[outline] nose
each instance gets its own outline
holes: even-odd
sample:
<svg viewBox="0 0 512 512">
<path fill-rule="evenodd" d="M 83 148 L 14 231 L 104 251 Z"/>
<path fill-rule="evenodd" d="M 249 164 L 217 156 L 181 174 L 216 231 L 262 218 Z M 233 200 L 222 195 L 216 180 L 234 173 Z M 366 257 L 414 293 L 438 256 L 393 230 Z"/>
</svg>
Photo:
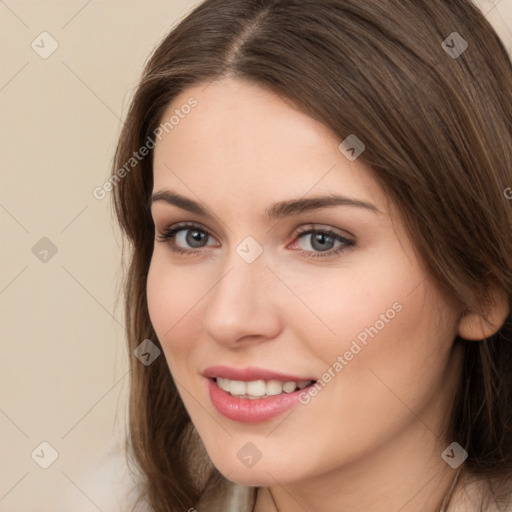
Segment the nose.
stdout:
<svg viewBox="0 0 512 512">
<path fill-rule="evenodd" d="M 271 339 L 277 336 L 281 327 L 280 310 L 275 292 L 278 281 L 272 273 L 266 267 L 262 257 L 252 263 L 247 263 L 235 254 L 225 272 L 207 296 L 207 305 L 203 323 L 206 333 L 219 344 L 233 348 L 244 345 L 249 342 L 253 343 Z"/>
</svg>

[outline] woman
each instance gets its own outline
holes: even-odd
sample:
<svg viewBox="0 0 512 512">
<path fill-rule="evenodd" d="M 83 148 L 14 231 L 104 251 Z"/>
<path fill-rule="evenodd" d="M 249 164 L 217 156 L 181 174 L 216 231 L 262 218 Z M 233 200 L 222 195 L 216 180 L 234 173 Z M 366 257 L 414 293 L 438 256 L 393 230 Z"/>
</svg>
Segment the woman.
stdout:
<svg viewBox="0 0 512 512">
<path fill-rule="evenodd" d="M 466 0 L 206 0 L 171 31 L 148 61 L 118 144 L 112 177 L 116 214 L 132 248 L 126 286 L 126 316 L 131 357 L 130 448 L 144 484 L 141 495 L 155 511 L 418 511 L 511 510 L 512 469 L 512 342 L 510 309 L 512 292 L 512 214 L 508 191 L 512 183 L 512 66 L 505 48 L 480 11 Z"/>
</svg>

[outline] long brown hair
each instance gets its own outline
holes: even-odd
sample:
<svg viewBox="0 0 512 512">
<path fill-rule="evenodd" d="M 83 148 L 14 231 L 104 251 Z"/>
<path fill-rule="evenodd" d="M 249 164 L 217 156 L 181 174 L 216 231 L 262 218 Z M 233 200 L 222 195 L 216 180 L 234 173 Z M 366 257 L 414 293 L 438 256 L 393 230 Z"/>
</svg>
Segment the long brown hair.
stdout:
<svg viewBox="0 0 512 512">
<path fill-rule="evenodd" d="M 354 133 L 367 147 L 360 157 L 400 211 L 418 251 L 428 264 L 430 275 L 470 309 L 485 314 L 493 287 L 504 291 L 512 305 L 512 200 L 506 200 L 512 184 L 512 65 L 506 49 L 480 10 L 468 0 L 206 0 L 184 18 L 159 45 L 146 65 L 129 110 L 116 150 L 110 185 L 113 189 L 115 212 L 131 248 L 125 290 L 125 308 L 131 371 L 128 447 L 144 483 L 141 493 L 155 511 L 184 511 L 194 506 L 209 476 L 216 475 L 181 400 L 163 356 L 146 367 L 132 353 L 145 338 L 160 346 L 149 318 L 146 294 L 146 280 L 154 243 L 154 227 L 147 204 L 152 190 L 152 152 L 126 168 L 134 153 L 152 142 L 165 110 L 177 95 L 193 84 L 230 76 L 250 81 L 293 101 L 303 112 L 325 124 L 342 140 Z M 512 323 L 510 314 L 498 334 L 478 342 L 463 342 L 465 356 L 447 438 L 458 442 L 470 454 L 464 466 L 467 474 L 489 479 L 512 476 Z"/>
</svg>

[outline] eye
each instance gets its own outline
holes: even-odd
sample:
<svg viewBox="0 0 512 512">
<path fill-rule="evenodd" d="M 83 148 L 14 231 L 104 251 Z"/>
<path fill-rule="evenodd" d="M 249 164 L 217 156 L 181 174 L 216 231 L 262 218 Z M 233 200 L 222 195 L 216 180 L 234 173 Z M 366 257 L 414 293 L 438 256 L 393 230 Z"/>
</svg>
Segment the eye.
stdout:
<svg viewBox="0 0 512 512">
<path fill-rule="evenodd" d="M 298 249 L 305 257 L 314 259 L 331 258 L 335 257 L 349 247 L 355 245 L 355 241 L 349 239 L 335 232 L 331 229 L 311 228 L 304 229 L 296 234 L 296 241 L 287 248 L 297 249 L 297 244 L 299 245 Z M 185 256 L 194 256 L 201 252 L 201 249 L 211 246 L 220 246 L 209 232 L 199 224 L 189 223 L 178 223 L 170 226 L 160 233 L 157 240 L 168 244 L 173 252 Z"/>
<path fill-rule="evenodd" d="M 164 242 L 168 243 L 172 251 L 177 253 L 193 255 L 198 250 L 211 245 L 217 245 L 209 243 L 208 244 L 210 237 L 213 241 L 213 237 L 209 234 L 207 230 L 196 224 L 183 223 L 181 224 L 176 224 L 168 227 L 158 236 L 158 240 Z"/>
<path fill-rule="evenodd" d="M 307 257 L 315 259 L 327 258 L 334 257 L 351 246 L 355 245 L 355 242 L 337 233 L 330 229 L 317 229 L 311 228 L 300 231 L 297 235 L 298 241 L 293 244 L 295 245 L 299 244 L 302 253 Z M 308 244 L 312 249 L 307 248 Z"/>
</svg>

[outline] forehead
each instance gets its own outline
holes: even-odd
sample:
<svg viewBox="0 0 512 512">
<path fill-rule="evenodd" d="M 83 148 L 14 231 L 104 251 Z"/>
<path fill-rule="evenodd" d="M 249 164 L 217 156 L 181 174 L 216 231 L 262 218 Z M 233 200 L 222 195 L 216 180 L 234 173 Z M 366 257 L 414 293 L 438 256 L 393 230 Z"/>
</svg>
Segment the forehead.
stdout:
<svg viewBox="0 0 512 512">
<path fill-rule="evenodd" d="M 356 196 L 360 199 L 375 202 L 382 199 L 382 193 L 365 166 L 359 161 L 349 161 L 338 149 L 341 140 L 324 125 L 303 113 L 290 102 L 259 86 L 245 81 L 224 79 L 216 82 L 198 84 L 183 91 L 167 109 L 162 119 L 163 124 L 174 116 L 172 126 L 156 143 L 154 159 L 154 191 L 168 188 L 210 197 L 214 194 L 224 195 L 229 192 L 234 200 L 249 201 L 265 195 L 269 202 L 282 200 L 286 196 L 300 197 L 308 194 L 333 193 Z M 192 98 L 197 102 L 194 108 L 185 108 Z"/>
</svg>

